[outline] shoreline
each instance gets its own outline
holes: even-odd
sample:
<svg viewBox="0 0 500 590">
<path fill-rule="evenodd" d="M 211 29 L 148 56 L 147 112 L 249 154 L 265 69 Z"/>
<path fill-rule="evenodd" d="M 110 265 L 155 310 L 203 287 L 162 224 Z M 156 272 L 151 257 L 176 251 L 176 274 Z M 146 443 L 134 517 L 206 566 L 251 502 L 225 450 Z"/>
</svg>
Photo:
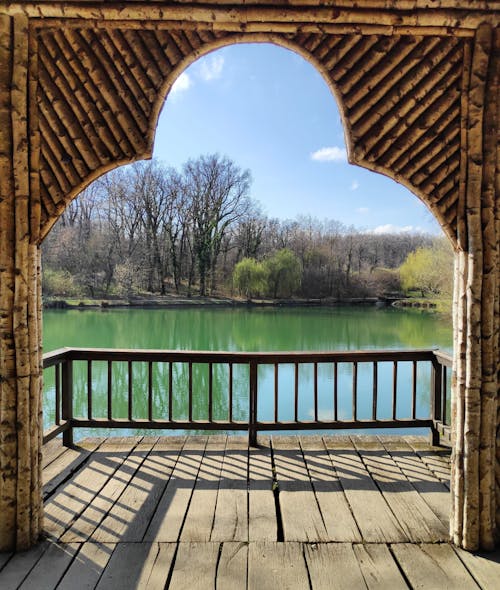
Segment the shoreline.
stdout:
<svg viewBox="0 0 500 590">
<path fill-rule="evenodd" d="M 190 298 L 176 295 L 172 296 L 142 297 L 108 299 L 104 299 L 52 297 L 43 300 L 43 309 L 63 309 L 68 310 L 75 309 L 79 310 L 94 309 L 118 309 L 123 308 L 145 309 L 191 307 L 221 307 L 258 308 L 267 307 L 271 308 L 286 307 L 325 307 L 358 306 L 400 307 L 433 310 L 437 309 L 437 303 L 430 301 L 414 300 L 407 298 L 368 297 L 362 298 L 345 298 L 341 299 L 333 298 L 287 299 L 275 300 L 265 299 L 245 300 L 226 297 L 205 297 L 195 296 Z"/>
</svg>

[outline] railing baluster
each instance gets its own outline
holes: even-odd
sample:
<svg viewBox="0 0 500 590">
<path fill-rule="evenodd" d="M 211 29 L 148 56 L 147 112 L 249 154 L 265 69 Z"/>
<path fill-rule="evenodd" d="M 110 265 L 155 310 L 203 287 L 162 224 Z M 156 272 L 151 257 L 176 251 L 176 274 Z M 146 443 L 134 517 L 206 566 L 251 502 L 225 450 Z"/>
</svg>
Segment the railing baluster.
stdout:
<svg viewBox="0 0 500 590">
<path fill-rule="evenodd" d="M 73 414 L 73 360 L 66 360 L 62 365 L 62 419 L 68 422 L 68 428 L 63 433 L 63 446 L 73 446 L 73 430 L 72 426 Z"/>
<path fill-rule="evenodd" d="M 278 402 L 279 380 L 279 367 L 277 363 L 275 363 L 274 366 L 274 420 L 277 424 L 278 420 Z"/>
<path fill-rule="evenodd" d="M 133 374 L 132 361 L 128 361 L 128 420 L 132 422 L 133 416 Z"/>
<path fill-rule="evenodd" d="M 209 362 L 209 376 L 208 409 L 208 418 L 209 422 L 212 422 L 213 416 L 213 364 Z"/>
<path fill-rule="evenodd" d="M 441 405 L 442 401 L 442 376 L 444 367 L 437 358 L 432 364 L 431 375 L 431 417 L 434 422 L 434 426 L 431 432 L 431 442 L 436 445 L 439 444 L 440 437 L 439 432 L 435 427 L 437 423 L 443 422 L 442 419 L 443 414 Z"/>
<path fill-rule="evenodd" d="M 173 363 L 169 361 L 168 365 L 169 369 L 168 384 L 168 421 L 174 421 L 173 414 Z"/>
<path fill-rule="evenodd" d="M 398 366 L 397 361 L 393 361 L 393 380 L 392 403 L 392 419 L 396 421 L 397 409 L 397 382 Z"/>
<path fill-rule="evenodd" d="M 193 406 L 192 402 L 193 384 L 193 379 L 192 362 L 189 362 L 188 365 L 188 418 L 189 422 L 192 422 L 192 412 Z"/>
<path fill-rule="evenodd" d="M 412 363 L 412 400 L 411 415 L 412 419 L 416 419 L 416 412 L 417 390 L 417 361 L 414 360 Z"/>
<path fill-rule="evenodd" d="M 257 419 L 257 407 L 258 399 L 257 401 L 258 389 L 258 363 L 254 360 L 249 361 L 249 423 L 248 427 L 249 437 L 249 446 L 257 446 L 257 429 L 256 425 Z"/>
<path fill-rule="evenodd" d="M 314 364 L 314 418 L 315 422 L 318 422 L 318 364 L 316 361 Z"/>
<path fill-rule="evenodd" d="M 92 362 L 90 359 L 87 363 L 87 410 L 88 418 L 90 421 L 93 417 L 92 404 Z"/>
<path fill-rule="evenodd" d="M 358 362 L 353 362 L 353 369 L 352 392 L 352 412 L 353 420 L 357 421 L 357 399 L 358 377 Z"/>
<path fill-rule="evenodd" d="M 373 379 L 372 402 L 372 420 L 376 420 L 377 418 L 378 391 L 378 364 L 375 360 L 373 363 Z"/>
<path fill-rule="evenodd" d="M 153 421 L 153 362 L 149 360 L 148 365 L 148 417 L 149 421 Z"/>
<path fill-rule="evenodd" d="M 107 366 L 107 416 L 108 420 L 112 420 L 112 414 L 113 416 L 112 409 L 112 361 L 108 359 Z"/>
<path fill-rule="evenodd" d="M 233 364 L 229 362 L 229 398 L 228 402 L 229 406 L 228 411 L 229 409 L 229 422 L 233 422 Z"/>
<path fill-rule="evenodd" d="M 338 366 L 337 362 L 334 362 L 333 367 L 334 365 L 334 389 L 333 393 L 334 397 L 334 421 L 338 421 Z"/>
<path fill-rule="evenodd" d="M 447 423 L 447 367 L 443 365 L 442 368 L 442 378 L 441 393 L 442 397 L 441 406 L 441 412 L 442 422 L 445 426 Z"/>
<path fill-rule="evenodd" d="M 294 421 L 298 423 L 299 397 L 299 364 L 296 362 L 294 365 Z"/>
<path fill-rule="evenodd" d="M 442 409 L 441 405 L 442 395 L 442 378 L 443 366 L 437 362 L 433 365 L 432 369 L 431 378 L 431 400 L 432 418 L 437 421 L 442 421 Z"/>
<path fill-rule="evenodd" d="M 61 420 L 61 363 L 59 363 L 54 366 L 55 372 L 55 424 L 60 426 Z"/>
</svg>

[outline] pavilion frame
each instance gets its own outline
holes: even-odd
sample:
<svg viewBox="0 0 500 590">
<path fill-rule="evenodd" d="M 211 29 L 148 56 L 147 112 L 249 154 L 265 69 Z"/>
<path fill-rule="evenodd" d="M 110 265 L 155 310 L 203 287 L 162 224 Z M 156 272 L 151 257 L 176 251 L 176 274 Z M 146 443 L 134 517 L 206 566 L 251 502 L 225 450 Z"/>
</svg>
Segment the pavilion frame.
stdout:
<svg viewBox="0 0 500 590">
<path fill-rule="evenodd" d="M 293 0 L 285 5 L 275 0 L 225 0 L 181 2 L 135 1 L 43 0 L 0 3 L 0 550 L 22 550 L 37 542 L 44 526 L 41 496 L 42 380 L 40 243 L 71 200 L 97 176 L 122 164 L 150 157 L 159 113 L 175 78 L 194 60 L 215 48 L 239 42 L 273 42 L 299 52 L 320 71 L 337 99 L 344 124 L 350 162 L 383 173 L 408 187 L 430 208 L 455 248 L 454 343 L 452 430 L 453 434 L 451 541 L 468 550 L 491 549 L 499 542 L 500 520 L 500 185 L 499 122 L 500 2 L 479 0 L 473 3 L 457 0 L 359 0 L 354 7 L 352 0 Z"/>
</svg>

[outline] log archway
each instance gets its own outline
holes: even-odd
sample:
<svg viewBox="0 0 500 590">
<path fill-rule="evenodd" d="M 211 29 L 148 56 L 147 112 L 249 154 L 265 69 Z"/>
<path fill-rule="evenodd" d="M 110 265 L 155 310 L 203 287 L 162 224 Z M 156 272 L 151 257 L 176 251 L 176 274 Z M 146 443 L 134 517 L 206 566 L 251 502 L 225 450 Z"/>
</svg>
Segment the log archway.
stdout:
<svg viewBox="0 0 500 590">
<path fill-rule="evenodd" d="M 276 8 L 271 1 L 258 4 L 190 4 L 122 3 L 50 0 L 0 4 L 0 420 L 2 427 L 0 435 L 0 549 L 24 548 L 37 541 L 43 522 L 40 496 L 41 408 L 41 329 L 39 244 L 73 197 L 98 175 L 123 163 L 150 156 L 159 112 L 174 79 L 197 57 L 220 46 L 247 41 L 269 41 L 298 51 L 320 71 L 337 98 L 345 127 L 350 161 L 394 178 L 418 195 L 433 212 L 456 249 L 454 313 L 453 455 L 451 540 L 467 549 L 492 548 L 498 540 L 500 520 L 500 462 L 499 345 L 500 323 L 500 202 L 498 136 L 498 88 L 500 39 L 497 2 L 479 2 L 473 11 L 458 0 L 400 0 L 367 0 L 354 7 L 346 0 L 338 0 L 335 10 L 320 2 Z"/>
</svg>

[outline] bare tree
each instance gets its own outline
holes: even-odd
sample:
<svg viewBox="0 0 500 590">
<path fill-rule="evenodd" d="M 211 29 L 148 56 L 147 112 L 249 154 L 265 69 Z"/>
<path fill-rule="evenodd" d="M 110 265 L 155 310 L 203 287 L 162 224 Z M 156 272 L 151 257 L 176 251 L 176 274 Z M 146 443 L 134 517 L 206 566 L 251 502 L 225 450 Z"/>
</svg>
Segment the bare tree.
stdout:
<svg viewBox="0 0 500 590">
<path fill-rule="evenodd" d="M 199 292 L 203 297 L 208 291 L 206 283 L 210 283 L 210 291 L 214 291 L 216 284 L 216 266 L 223 238 L 231 225 L 243 217 L 249 207 L 249 191 L 251 179 L 249 170 L 243 171 L 227 158 L 216 155 L 201 156 L 198 160 L 189 160 L 183 168 L 184 192 L 190 203 L 191 209 L 194 249 L 197 261 L 200 287 Z"/>
</svg>

